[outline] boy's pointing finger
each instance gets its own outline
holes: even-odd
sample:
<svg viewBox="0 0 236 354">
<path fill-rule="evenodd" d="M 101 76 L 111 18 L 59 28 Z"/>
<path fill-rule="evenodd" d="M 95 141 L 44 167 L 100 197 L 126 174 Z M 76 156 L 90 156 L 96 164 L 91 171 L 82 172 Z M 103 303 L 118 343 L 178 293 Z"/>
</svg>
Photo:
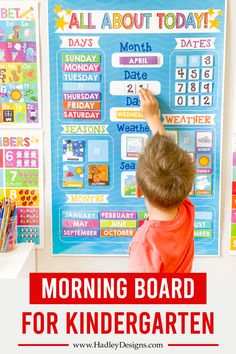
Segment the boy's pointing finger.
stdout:
<svg viewBox="0 0 236 354">
<path fill-rule="evenodd" d="M 140 98 L 141 102 L 145 101 L 145 99 L 144 90 L 142 89 L 140 89 L 138 93 Z"/>
</svg>

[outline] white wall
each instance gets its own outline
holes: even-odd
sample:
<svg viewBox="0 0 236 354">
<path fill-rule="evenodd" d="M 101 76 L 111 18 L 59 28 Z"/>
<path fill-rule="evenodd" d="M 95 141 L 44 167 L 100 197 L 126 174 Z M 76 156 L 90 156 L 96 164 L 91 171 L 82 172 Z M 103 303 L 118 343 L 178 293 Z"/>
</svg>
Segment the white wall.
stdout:
<svg viewBox="0 0 236 354">
<path fill-rule="evenodd" d="M 236 4 L 236 0 L 228 0 L 227 42 L 226 61 L 225 94 L 224 126 L 223 147 L 222 172 L 222 185 L 221 242 L 221 257 L 208 258 L 200 257 L 195 259 L 194 271 L 205 272 L 216 274 L 232 274 L 236 275 L 236 256 L 229 256 L 228 252 L 229 246 L 230 222 L 231 186 L 231 139 L 232 125 L 234 118 L 236 121 L 236 27 L 235 22 Z M 127 271 L 127 257 L 87 257 L 51 256 L 51 241 L 50 216 L 51 212 L 50 207 L 51 203 L 50 172 L 50 109 L 49 111 L 50 103 L 48 95 L 49 89 L 48 37 L 47 30 L 47 15 L 46 0 L 41 0 L 40 12 L 41 30 L 42 75 L 43 89 L 42 95 L 45 138 L 44 154 L 45 166 L 45 249 L 37 251 L 37 270 L 41 272 L 94 272 L 105 271 L 114 272 Z"/>
</svg>

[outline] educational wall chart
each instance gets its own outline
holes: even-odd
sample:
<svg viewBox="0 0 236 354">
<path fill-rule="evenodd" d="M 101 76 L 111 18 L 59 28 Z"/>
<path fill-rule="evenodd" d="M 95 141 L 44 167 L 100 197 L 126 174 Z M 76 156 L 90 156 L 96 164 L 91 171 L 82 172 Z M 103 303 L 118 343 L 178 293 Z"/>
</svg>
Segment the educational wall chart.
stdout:
<svg viewBox="0 0 236 354">
<path fill-rule="evenodd" d="M 231 225 L 230 244 L 230 252 L 235 254 L 236 248 L 236 136 L 234 133 L 232 141 L 232 187 L 231 216 Z"/>
<path fill-rule="evenodd" d="M 17 200 L 17 217 L 18 221 L 17 232 L 17 243 L 29 242 L 33 242 L 39 247 L 43 246 L 43 241 L 40 237 L 40 230 L 43 230 L 43 178 L 42 137 L 42 132 L 29 130 L 8 130 L 2 129 L 0 133 L 0 201 L 4 198 Z"/>
<path fill-rule="evenodd" d="M 0 127 L 38 128 L 41 124 L 40 111 L 40 94 L 39 43 L 38 20 L 38 3 L 27 1 L 21 2 L 1 1 L 0 10 Z"/>
<path fill-rule="evenodd" d="M 190 196 L 196 207 L 195 234 L 195 255 L 219 255 L 220 186 L 223 80 L 224 68 L 225 0 L 207 0 L 202 4 L 193 0 L 187 1 L 145 1 L 140 2 L 126 1 L 81 1 L 49 2 L 49 11 L 51 89 L 52 179 L 53 254 L 127 255 L 129 244 L 138 227 L 145 221 L 146 213 L 143 200 L 136 197 L 136 186 L 135 173 L 138 156 L 150 135 L 150 131 L 139 109 L 138 91 L 140 87 L 148 88 L 157 96 L 160 103 L 162 119 L 171 137 L 191 155 L 197 166 L 197 176 Z"/>
</svg>

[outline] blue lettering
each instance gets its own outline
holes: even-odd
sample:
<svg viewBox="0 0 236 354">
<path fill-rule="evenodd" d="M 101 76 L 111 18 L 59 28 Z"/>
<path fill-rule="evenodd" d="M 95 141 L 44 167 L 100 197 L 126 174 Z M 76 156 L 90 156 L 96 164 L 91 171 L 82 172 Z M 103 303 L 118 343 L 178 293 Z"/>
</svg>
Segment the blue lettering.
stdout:
<svg viewBox="0 0 236 354">
<path fill-rule="evenodd" d="M 135 98 L 127 97 L 126 100 L 126 105 L 129 106 L 140 106 L 140 102 L 139 98 Z"/>
<path fill-rule="evenodd" d="M 127 80 L 131 79 L 132 80 L 147 80 L 147 73 L 141 73 L 138 71 L 131 71 L 125 70 L 125 75 L 124 79 Z"/>
<path fill-rule="evenodd" d="M 193 13 L 189 13 L 187 20 L 186 27 L 187 30 L 190 26 L 192 26 L 194 30 L 196 27 L 196 25 Z"/>
<path fill-rule="evenodd" d="M 121 162 L 120 169 L 123 170 L 135 170 L 136 168 L 136 167 L 135 163 L 129 163 Z"/>
<path fill-rule="evenodd" d="M 150 129 L 149 129 L 148 125 L 136 124 L 127 125 L 125 124 L 118 124 L 116 125 L 119 132 L 133 133 L 150 133 Z"/>
<path fill-rule="evenodd" d="M 102 23 L 102 24 L 101 28 L 104 29 L 106 28 L 104 27 L 109 27 L 107 28 L 112 29 L 112 26 L 109 14 L 107 13 L 105 13 L 104 16 Z"/>
<path fill-rule="evenodd" d="M 152 52 L 152 48 L 148 42 L 140 44 L 134 43 L 130 43 L 128 42 L 124 43 L 120 42 L 120 52 L 139 52 L 143 53 L 148 52 Z"/>
</svg>

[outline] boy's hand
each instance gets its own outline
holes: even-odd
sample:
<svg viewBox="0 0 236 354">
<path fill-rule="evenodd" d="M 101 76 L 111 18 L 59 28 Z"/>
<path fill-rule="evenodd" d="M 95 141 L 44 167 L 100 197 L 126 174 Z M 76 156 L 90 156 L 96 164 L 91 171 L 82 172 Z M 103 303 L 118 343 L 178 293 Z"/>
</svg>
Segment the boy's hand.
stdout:
<svg viewBox="0 0 236 354">
<path fill-rule="evenodd" d="M 149 90 L 145 89 L 141 89 L 139 92 L 139 95 L 141 103 L 140 108 L 153 134 L 153 135 L 157 133 L 158 132 L 163 135 L 166 133 L 161 121 L 160 117 L 159 108 L 159 104 L 157 100 L 154 96 Z"/>
<path fill-rule="evenodd" d="M 140 108 L 144 116 L 147 120 L 159 117 L 159 104 L 157 100 L 152 94 L 149 90 L 145 89 L 140 89 L 139 94 L 140 99 L 141 103 Z"/>
</svg>

